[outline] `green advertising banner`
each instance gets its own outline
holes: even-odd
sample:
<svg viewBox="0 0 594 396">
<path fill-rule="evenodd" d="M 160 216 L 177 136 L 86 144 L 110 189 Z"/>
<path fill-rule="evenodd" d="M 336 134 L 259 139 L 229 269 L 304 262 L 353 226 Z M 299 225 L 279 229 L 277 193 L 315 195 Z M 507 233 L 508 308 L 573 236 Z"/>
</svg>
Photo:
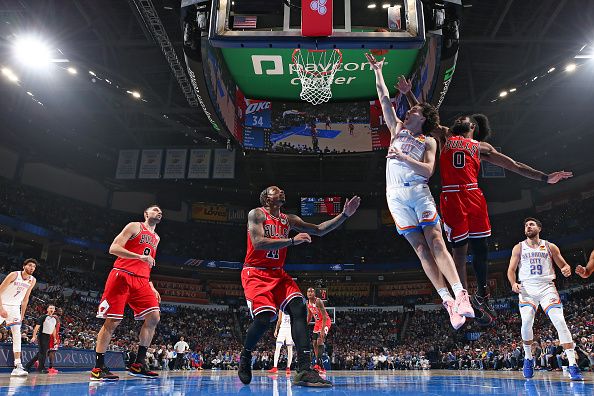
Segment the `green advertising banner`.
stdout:
<svg viewBox="0 0 594 396">
<path fill-rule="evenodd" d="M 232 77 L 246 97 L 257 99 L 298 101 L 301 87 L 296 68 L 292 60 L 293 49 L 226 48 L 221 50 Z M 342 50 L 342 63 L 335 75 L 332 90 L 334 101 L 372 100 L 377 98 L 374 75 L 364 55 L 367 50 Z M 396 90 L 394 86 L 398 75 L 410 75 L 416 61 L 419 50 L 391 50 L 383 56 L 385 60 L 383 71 L 385 79 L 391 95 L 394 95 Z M 323 70 L 327 65 L 311 65 L 318 70 Z"/>
</svg>

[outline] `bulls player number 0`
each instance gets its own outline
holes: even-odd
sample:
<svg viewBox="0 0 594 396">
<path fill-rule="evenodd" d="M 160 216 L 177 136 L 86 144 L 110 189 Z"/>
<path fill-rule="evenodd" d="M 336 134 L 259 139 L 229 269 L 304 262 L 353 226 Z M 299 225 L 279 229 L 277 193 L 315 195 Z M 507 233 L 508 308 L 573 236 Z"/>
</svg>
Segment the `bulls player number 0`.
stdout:
<svg viewBox="0 0 594 396">
<path fill-rule="evenodd" d="M 143 254 L 143 255 L 147 256 L 150 255 L 151 252 L 150 247 L 149 249 L 148 247 L 144 249 Z"/>
<path fill-rule="evenodd" d="M 453 166 L 456 168 L 463 168 L 465 165 L 465 156 L 463 152 L 459 151 L 458 151 L 453 154 Z"/>
</svg>

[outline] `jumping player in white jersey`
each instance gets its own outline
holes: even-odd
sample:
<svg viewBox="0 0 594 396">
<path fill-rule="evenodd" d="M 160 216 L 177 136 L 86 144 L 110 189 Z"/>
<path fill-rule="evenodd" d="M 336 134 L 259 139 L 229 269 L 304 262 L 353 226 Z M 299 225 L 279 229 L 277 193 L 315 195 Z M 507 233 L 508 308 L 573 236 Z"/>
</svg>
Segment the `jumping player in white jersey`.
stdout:
<svg viewBox="0 0 594 396">
<path fill-rule="evenodd" d="M 0 325 L 6 322 L 6 326 L 11 329 L 13 343 L 14 367 L 11 376 L 27 376 L 28 372 L 23 367 L 21 361 L 21 324 L 27 308 L 30 294 L 36 283 L 36 279 L 32 276 L 38 263 L 35 259 L 29 258 L 23 262 L 23 270 L 9 273 L 0 285 Z"/>
<path fill-rule="evenodd" d="M 516 245 L 513 249 L 507 273 L 509 281 L 513 291 L 519 294 L 519 303 L 522 322 L 521 333 L 525 355 L 523 374 L 525 378 L 532 378 L 534 374 L 534 359 L 532 355 L 531 345 L 533 341 L 533 325 L 536 312 L 539 304 L 550 319 L 558 333 L 559 339 L 566 353 L 569 363 L 569 371 L 571 380 L 578 381 L 584 380 L 576 363 L 576 355 L 572 337 L 565 320 L 559 295 L 553 281 L 555 277 L 553 262 L 561 269 L 561 273 L 566 277 L 571 276 L 571 268 L 562 256 L 558 247 L 554 244 L 539 238 L 543 226 L 539 220 L 530 217 L 524 220 L 525 235 L 527 239 Z M 519 274 L 516 279 L 516 270 Z"/>
<path fill-rule="evenodd" d="M 439 124 L 438 112 L 432 105 L 424 103 L 411 107 L 403 121 L 398 118 L 390 100 L 389 92 L 385 84 L 382 73 L 383 61 L 378 61 L 370 54 L 365 54 L 376 76 L 376 86 L 386 124 L 391 134 L 391 140 L 387 158 L 386 171 L 386 194 L 388 206 L 396 225 L 398 233 L 406 238 L 415 250 L 425 272 L 442 299 L 444 306 L 449 313 L 452 326 L 458 330 L 465 322 L 467 317 L 474 317 L 474 312 L 470 304 L 468 294 L 462 285 L 453 260 L 446 247 L 441 230 L 440 222 L 435 203 L 427 183 L 434 171 L 437 146 L 436 139 L 426 135 Z M 444 277 L 451 286 L 455 296 L 455 301 L 450 294 Z"/>
<path fill-rule="evenodd" d="M 293 348 L 294 344 L 291 332 L 291 320 L 290 315 L 286 314 L 279 310 L 279 315 L 274 333 L 276 340 L 276 346 L 273 363 L 273 368 L 268 372 L 273 373 L 277 373 L 278 371 L 277 367 L 282 345 L 287 345 L 287 361 L 286 374 L 290 374 L 291 372 L 290 368 L 293 356 Z"/>
</svg>

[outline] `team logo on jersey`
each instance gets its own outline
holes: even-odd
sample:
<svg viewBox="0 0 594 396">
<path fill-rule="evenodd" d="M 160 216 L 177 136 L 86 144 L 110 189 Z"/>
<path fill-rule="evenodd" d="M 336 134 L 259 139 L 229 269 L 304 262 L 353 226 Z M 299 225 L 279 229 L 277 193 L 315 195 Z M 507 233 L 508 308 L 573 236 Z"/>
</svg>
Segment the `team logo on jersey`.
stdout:
<svg viewBox="0 0 594 396">
<path fill-rule="evenodd" d="M 544 251 L 545 249 L 546 251 L 546 247 L 543 245 L 539 247 L 539 249 Z"/>
<path fill-rule="evenodd" d="M 281 219 L 280 220 L 282 225 L 287 225 L 288 221 L 289 220 L 285 217 L 281 217 Z"/>
<path fill-rule="evenodd" d="M 433 217 L 434 213 L 435 212 L 429 211 L 424 211 L 422 214 L 422 219 L 431 219 Z"/>
</svg>

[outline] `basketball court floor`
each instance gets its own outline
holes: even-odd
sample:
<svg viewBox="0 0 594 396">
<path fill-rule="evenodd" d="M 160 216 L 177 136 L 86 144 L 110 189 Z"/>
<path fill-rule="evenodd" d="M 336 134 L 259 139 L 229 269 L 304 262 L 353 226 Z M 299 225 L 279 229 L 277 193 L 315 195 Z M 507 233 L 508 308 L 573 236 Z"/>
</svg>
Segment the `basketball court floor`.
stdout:
<svg viewBox="0 0 594 396">
<path fill-rule="evenodd" d="M 295 396 L 308 394 L 323 395 L 333 395 L 368 396 L 394 394 L 405 396 L 434 395 L 480 395 L 515 396 L 519 395 L 540 396 L 562 395 L 583 396 L 594 394 L 594 373 L 584 373 L 585 382 L 572 382 L 560 372 L 537 372 L 534 379 L 524 380 L 520 372 L 491 372 L 438 370 L 426 371 L 345 371 L 328 373 L 327 377 L 334 382 L 334 388 L 308 388 L 291 386 L 291 377 L 284 374 L 269 375 L 263 372 L 255 372 L 252 383 L 248 386 L 243 385 L 239 380 L 235 371 L 206 371 L 198 372 L 169 372 L 154 380 L 139 379 L 127 376 L 123 371 L 118 373 L 122 379 L 116 382 L 104 383 L 88 381 L 88 373 L 81 372 L 52 375 L 32 374 L 27 378 L 12 378 L 4 373 L 0 379 L 0 395 L 42 395 L 46 396 L 95 395 L 173 395 L 178 396 L 200 394 L 224 395 Z"/>
</svg>

